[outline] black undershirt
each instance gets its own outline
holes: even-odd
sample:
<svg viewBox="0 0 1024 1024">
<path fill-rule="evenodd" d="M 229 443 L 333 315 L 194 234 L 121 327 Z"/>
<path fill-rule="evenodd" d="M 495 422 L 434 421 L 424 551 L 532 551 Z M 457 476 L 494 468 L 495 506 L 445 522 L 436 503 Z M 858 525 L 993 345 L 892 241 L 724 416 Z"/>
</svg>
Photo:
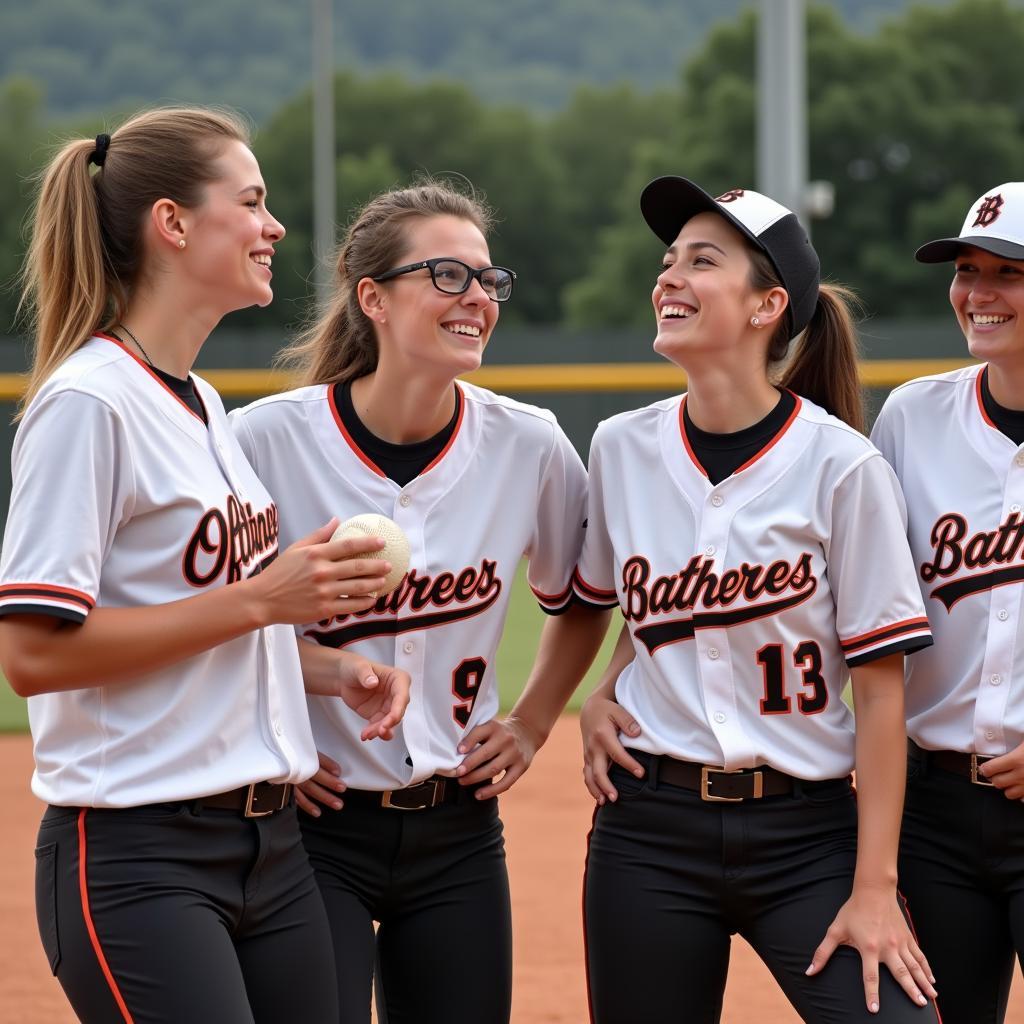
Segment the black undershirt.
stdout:
<svg viewBox="0 0 1024 1024">
<path fill-rule="evenodd" d="M 461 407 L 462 398 L 459 388 L 455 389 L 455 408 L 452 418 L 440 432 L 424 440 L 405 444 L 395 444 L 379 438 L 364 425 L 356 413 L 351 396 L 351 381 L 337 383 L 333 387 L 334 402 L 346 429 L 360 450 L 393 481 L 403 487 L 414 479 L 441 454 L 454 433 Z"/>
<path fill-rule="evenodd" d="M 988 382 L 988 365 L 982 370 L 981 385 L 981 391 L 982 403 L 986 413 L 999 430 L 1017 446 L 1024 444 L 1024 411 L 1013 410 L 1007 409 L 997 403 L 991 393 Z"/>
<path fill-rule="evenodd" d="M 151 365 L 153 371 L 182 402 L 208 425 L 208 420 L 205 409 L 199 397 L 193 380 L 190 376 L 183 380 Z"/>
<path fill-rule="evenodd" d="M 796 398 L 790 391 L 783 391 L 771 412 L 761 420 L 749 427 L 733 433 L 711 433 L 698 428 L 689 417 L 688 409 L 684 404 L 683 417 L 686 436 L 695 457 L 708 476 L 712 484 L 718 484 L 759 453 L 779 432 L 788 420 L 796 405 Z"/>
</svg>

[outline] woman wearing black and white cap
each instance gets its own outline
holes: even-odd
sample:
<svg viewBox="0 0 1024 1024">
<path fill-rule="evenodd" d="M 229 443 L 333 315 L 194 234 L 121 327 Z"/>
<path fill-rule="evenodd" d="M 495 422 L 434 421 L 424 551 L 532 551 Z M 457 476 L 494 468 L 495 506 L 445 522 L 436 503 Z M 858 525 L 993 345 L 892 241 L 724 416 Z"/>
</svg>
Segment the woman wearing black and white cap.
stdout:
<svg viewBox="0 0 1024 1024">
<path fill-rule="evenodd" d="M 910 662 L 907 687 L 909 750 L 907 798 L 901 843 L 900 880 L 920 936 L 942 985 L 941 1008 L 944 1024 L 996 1024 L 1004 1018 L 1015 958 L 1024 950 L 1024 657 L 1022 604 L 1024 569 L 1024 182 L 1011 182 L 988 191 L 972 205 L 959 236 L 927 243 L 915 254 L 921 263 L 955 263 L 949 298 L 971 355 L 982 362 L 950 373 L 917 379 L 892 392 L 879 417 L 872 437 L 896 471 L 906 495 L 910 540 L 936 646 Z"/>
<path fill-rule="evenodd" d="M 657 325 L 654 349 L 688 372 L 688 393 L 602 422 L 593 440 L 588 530 L 575 582 L 581 599 L 621 607 L 627 627 L 602 683 L 582 714 L 588 785 L 599 804 L 589 846 L 585 896 L 589 988 L 593 1020 L 601 1024 L 684 1019 L 697 1024 L 719 1021 L 732 932 L 740 932 L 762 957 L 805 1022 L 935 1021 L 931 972 L 901 912 L 896 889 L 896 849 L 902 801 L 903 655 L 931 642 L 906 538 L 901 497 L 890 468 L 863 436 L 854 332 L 844 289 L 820 285 L 818 259 L 795 215 L 766 196 L 738 188 L 715 199 L 685 178 L 665 177 L 648 184 L 641 198 L 642 215 L 668 249 L 652 295 Z M 840 694 L 852 673 L 858 730 Z M 799 334 L 803 341 L 779 378 L 773 372 Z M 856 765 L 860 800 L 855 801 L 849 775 Z"/>
</svg>

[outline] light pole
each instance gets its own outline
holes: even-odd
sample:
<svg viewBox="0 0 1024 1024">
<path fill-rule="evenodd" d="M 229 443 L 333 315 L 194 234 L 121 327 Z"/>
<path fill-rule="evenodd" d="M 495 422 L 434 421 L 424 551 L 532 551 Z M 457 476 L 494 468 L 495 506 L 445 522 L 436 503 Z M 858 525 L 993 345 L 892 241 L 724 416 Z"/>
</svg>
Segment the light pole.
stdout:
<svg viewBox="0 0 1024 1024">
<path fill-rule="evenodd" d="M 313 249 L 317 300 L 321 307 L 326 303 L 330 287 L 332 270 L 330 258 L 335 246 L 336 204 L 334 110 L 334 63 L 332 13 L 333 0 L 312 0 L 313 126 Z"/>
<path fill-rule="evenodd" d="M 808 148 L 807 133 L 805 0 L 760 0 L 757 46 L 757 188 L 795 212 L 808 232 L 810 226 L 807 205 Z"/>
</svg>

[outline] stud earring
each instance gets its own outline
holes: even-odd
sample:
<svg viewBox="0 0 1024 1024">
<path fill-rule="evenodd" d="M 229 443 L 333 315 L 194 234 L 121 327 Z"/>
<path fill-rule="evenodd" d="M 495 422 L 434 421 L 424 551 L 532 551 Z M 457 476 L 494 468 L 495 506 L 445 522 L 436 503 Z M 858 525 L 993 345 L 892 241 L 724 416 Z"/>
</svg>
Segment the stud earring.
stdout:
<svg viewBox="0 0 1024 1024">
<path fill-rule="evenodd" d="M 177 244 L 180 249 L 184 249 L 186 246 L 186 240 L 184 239 L 179 239 Z"/>
<path fill-rule="evenodd" d="M 761 327 L 759 318 L 755 316 L 751 320 L 751 324 L 755 327 Z"/>
</svg>

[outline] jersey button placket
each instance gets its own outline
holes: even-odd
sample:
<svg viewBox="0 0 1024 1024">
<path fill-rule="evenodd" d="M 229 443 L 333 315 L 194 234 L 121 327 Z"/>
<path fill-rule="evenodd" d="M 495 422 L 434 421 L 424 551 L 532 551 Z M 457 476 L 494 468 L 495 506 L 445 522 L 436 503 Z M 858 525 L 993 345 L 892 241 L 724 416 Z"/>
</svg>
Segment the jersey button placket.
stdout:
<svg viewBox="0 0 1024 1024">
<path fill-rule="evenodd" d="M 975 742 L 982 753 L 992 752 L 996 749 L 993 744 L 1002 744 L 1007 707 L 1012 695 L 1012 669 L 1017 637 L 1017 625 L 1021 609 L 1020 587 L 1004 587 L 991 590 L 984 660 L 978 686 L 974 720 Z"/>
<path fill-rule="evenodd" d="M 697 643 L 699 669 L 708 721 L 727 764 L 741 756 L 746 746 L 739 724 L 739 717 L 736 707 L 736 682 L 733 675 L 729 651 L 728 632 L 723 629 L 697 629 L 694 636 Z M 727 549 L 732 512 L 724 495 L 719 491 L 713 491 L 707 497 L 701 520 L 696 550 L 719 579 L 725 570 L 724 555 Z M 703 602 L 699 600 L 693 612 L 699 616 L 704 607 Z"/>
</svg>

